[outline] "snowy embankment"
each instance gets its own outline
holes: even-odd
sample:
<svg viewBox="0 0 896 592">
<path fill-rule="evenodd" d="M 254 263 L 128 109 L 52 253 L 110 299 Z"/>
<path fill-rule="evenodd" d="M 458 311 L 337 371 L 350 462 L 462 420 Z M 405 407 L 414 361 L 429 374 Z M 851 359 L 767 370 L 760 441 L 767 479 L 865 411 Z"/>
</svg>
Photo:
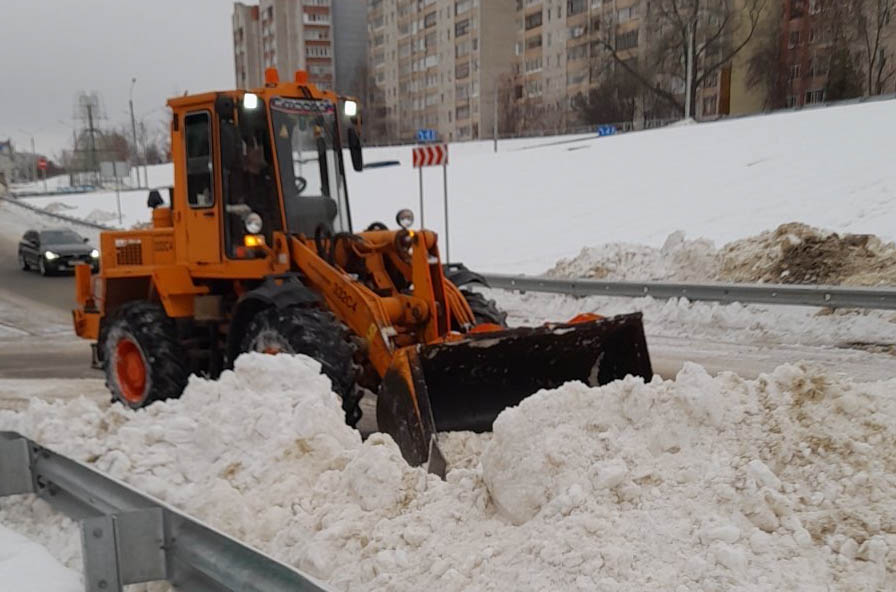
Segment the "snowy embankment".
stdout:
<svg viewBox="0 0 896 592">
<path fill-rule="evenodd" d="M 659 247 L 674 230 L 722 244 L 796 221 L 835 231 L 876 234 L 886 241 L 896 240 L 896 171 L 889 148 L 896 136 L 896 101 L 786 113 L 649 131 L 605 138 L 550 138 L 501 141 L 498 154 L 492 154 L 490 142 L 457 143 L 450 146 L 449 184 L 452 258 L 484 271 L 541 273 L 561 258 L 574 256 L 583 246 L 619 242 Z M 411 168 L 409 146 L 366 150 L 367 162 L 399 159 L 402 166 L 348 173 L 353 219 L 359 229 L 378 219 L 392 226 L 397 209 L 411 206 L 419 216 L 417 171 Z M 66 213 L 117 224 L 114 192 L 30 199 L 32 203 L 66 209 Z M 443 233 L 441 169 L 424 170 L 426 226 Z M 121 194 L 125 226 L 150 220 L 143 191 Z M 149 168 L 151 185 L 171 185 L 172 165 L 161 165 Z"/>
<path fill-rule="evenodd" d="M 499 416 L 493 434 L 450 433 L 442 437 L 452 467 L 445 482 L 406 465 L 390 438 L 376 433 L 365 441 L 343 424 L 340 404 L 314 362 L 301 357 L 249 355 L 216 382 L 193 378 L 184 397 L 134 412 L 85 400 L 50 403 L 35 400 L 25 412 L 0 412 L 0 429 L 15 429 L 166 501 L 344 590 L 636 590 L 886 590 L 896 586 L 896 381 L 860 384 L 801 367 L 785 366 L 752 382 L 727 373 L 714 378 L 690 364 L 672 381 L 628 379 L 594 390 L 577 383 L 537 394 Z M 80 564 L 70 522 L 60 519 L 28 532 L 71 567 Z M 16 529 L 45 509 L 40 502 L 0 499 L 0 522 Z"/>
</svg>

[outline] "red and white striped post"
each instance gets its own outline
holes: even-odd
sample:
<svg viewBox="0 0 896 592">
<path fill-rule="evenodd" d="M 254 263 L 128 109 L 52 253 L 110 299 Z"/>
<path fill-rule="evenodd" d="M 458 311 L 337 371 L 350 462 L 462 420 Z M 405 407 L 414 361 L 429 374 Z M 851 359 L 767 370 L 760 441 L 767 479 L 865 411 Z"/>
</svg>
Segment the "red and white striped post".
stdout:
<svg viewBox="0 0 896 592">
<path fill-rule="evenodd" d="M 448 214 L 447 173 L 448 155 L 448 144 L 435 144 L 433 145 L 414 147 L 412 155 L 413 167 L 418 169 L 419 179 L 420 205 L 420 216 L 421 228 L 424 228 L 424 200 L 422 171 L 424 167 L 441 165 L 443 169 L 444 204 L 445 216 L 445 262 L 450 262 Z"/>
</svg>

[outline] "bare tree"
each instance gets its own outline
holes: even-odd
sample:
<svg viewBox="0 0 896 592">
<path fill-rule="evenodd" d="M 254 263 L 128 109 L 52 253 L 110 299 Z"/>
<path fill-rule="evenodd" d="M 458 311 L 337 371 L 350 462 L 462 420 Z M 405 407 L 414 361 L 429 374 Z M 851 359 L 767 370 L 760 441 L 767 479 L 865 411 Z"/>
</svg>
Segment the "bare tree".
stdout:
<svg viewBox="0 0 896 592">
<path fill-rule="evenodd" d="M 896 69 L 891 64 L 891 57 L 887 52 L 885 44 L 885 36 L 894 11 L 893 0 L 855 0 L 851 3 L 853 14 L 852 22 L 855 29 L 856 37 L 862 47 L 866 78 L 866 85 L 864 91 L 865 96 L 881 94 L 886 84 L 896 73 Z"/>
<path fill-rule="evenodd" d="M 593 125 L 626 122 L 633 122 L 641 90 L 640 86 L 633 78 L 622 73 L 618 73 L 605 79 L 602 83 L 590 90 L 588 96 L 578 96 L 574 101 L 574 107 L 584 122 Z"/>
<path fill-rule="evenodd" d="M 696 91 L 704 82 L 727 66 L 753 39 L 769 0 L 659 0 L 646 4 L 642 20 L 646 28 L 640 31 L 640 37 L 651 39 L 651 47 L 640 53 L 640 59 L 632 56 L 632 49 L 638 46 L 638 33 L 620 32 L 620 10 L 599 17 L 598 29 L 602 32 L 598 43 L 617 66 L 659 99 L 681 112 L 685 109 L 684 90 L 691 89 L 689 117 L 696 115 Z M 689 60 L 693 66 L 688 73 Z"/>
</svg>

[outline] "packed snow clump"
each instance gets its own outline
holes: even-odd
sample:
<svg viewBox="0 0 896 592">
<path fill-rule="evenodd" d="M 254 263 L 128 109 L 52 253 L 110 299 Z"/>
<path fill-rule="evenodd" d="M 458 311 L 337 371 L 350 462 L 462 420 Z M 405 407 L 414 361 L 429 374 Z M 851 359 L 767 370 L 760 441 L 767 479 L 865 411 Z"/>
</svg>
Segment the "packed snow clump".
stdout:
<svg viewBox="0 0 896 592">
<path fill-rule="evenodd" d="M 451 466 L 445 482 L 407 465 L 390 437 L 375 433 L 365 441 L 343 422 L 341 407 L 316 363 L 304 357 L 247 355 L 217 381 L 192 378 L 183 397 L 134 412 L 82 400 L 48 403 L 35 400 L 25 412 L 0 412 L 0 429 L 15 429 L 160 498 L 342 590 L 659 590 L 896 590 L 896 382 L 857 384 L 808 368 L 787 366 L 751 382 L 730 374 L 712 378 L 700 367 L 688 364 L 674 381 L 628 379 L 595 389 L 576 383 L 536 394 L 498 416 L 493 434 L 452 433 L 442 436 Z M 19 529 L 13 502 L 0 500 L 0 521 Z M 38 536 L 56 536 L 51 527 Z"/>
<path fill-rule="evenodd" d="M 887 243 L 872 235 L 839 234 L 822 230 L 798 223 L 789 223 L 756 236 L 732 242 L 718 249 L 706 239 L 687 240 L 681 231 L 671 234 L 661 248 L 623 243 L 612 243 L 586 248 L 575 258 L 560 260 L 547 274 L 559 277 L 581 277 L 597 279 L 651 281 L 710 281 L 808 284 L 889 285 L 896 283 L 896 243 Z"/>
</svg>

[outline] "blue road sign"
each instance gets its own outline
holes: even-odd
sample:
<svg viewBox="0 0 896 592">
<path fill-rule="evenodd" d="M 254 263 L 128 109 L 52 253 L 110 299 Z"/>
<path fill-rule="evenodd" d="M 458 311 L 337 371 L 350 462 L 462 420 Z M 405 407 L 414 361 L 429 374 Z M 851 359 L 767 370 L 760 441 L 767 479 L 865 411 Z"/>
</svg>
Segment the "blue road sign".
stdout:
<svg viewBox="0 0 896 592">
<path fill-rule="evenodd" d="M 608 136 L 615 135 L 617 131 L 616 127 L 612 125 L 602 125 L 597 127 L 597 132 L 599 136 Z"/>
<path fill-rule="evenodd" d="M 425 142 L 437 142 L 437 134 L 436 130 L 430 129 L 419 129 L 417 132 L 417 141 L 422 143 Z"/>
</svg>

